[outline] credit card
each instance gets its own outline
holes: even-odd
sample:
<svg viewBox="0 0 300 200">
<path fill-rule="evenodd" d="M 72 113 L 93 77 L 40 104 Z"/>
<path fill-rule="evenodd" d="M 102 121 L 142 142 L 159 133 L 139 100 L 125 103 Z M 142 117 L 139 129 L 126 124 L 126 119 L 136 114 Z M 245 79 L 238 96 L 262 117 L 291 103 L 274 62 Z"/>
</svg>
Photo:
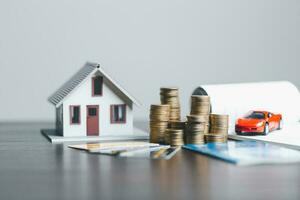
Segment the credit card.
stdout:
<svg viewBox="0 0 300 200">
<path fill-rule="evenodd" d="M 92 152 L 97 151 L 108 149 L 121 149 L 142 147 L 146 147 L 159 146 L 159 144 L 154 143 L 142 142 L 138 142 L 134 141 L 132 142 L 112 142 L 94 143 L 76 144 L 72 145 L 68 145 L 69 148 L 79 149 L 80 150 L 84 150 Z"/>
<path fill-rule="evenodd" d="M 163 159 L 167 160 L 172 158 L 181 148 L 179 147 L 172 147 L 165 149 L 161 149 L 160 151 L 154 152 L 152 153 L 151 157 L 154 159 Z"/>
</svg>

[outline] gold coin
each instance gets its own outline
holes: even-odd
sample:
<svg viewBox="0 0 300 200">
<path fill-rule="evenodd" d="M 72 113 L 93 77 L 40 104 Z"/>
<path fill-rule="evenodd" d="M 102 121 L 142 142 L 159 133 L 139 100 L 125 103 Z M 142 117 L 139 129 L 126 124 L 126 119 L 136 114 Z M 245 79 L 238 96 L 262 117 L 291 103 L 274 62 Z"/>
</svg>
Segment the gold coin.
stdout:
<svg viewBox="0 0 300 200">
<path fill-rule="evenodd" d="M 209 115 L 188 115 L 187 118 L 188 122 L 208 122 L 209 120 Z"/>
</svg>

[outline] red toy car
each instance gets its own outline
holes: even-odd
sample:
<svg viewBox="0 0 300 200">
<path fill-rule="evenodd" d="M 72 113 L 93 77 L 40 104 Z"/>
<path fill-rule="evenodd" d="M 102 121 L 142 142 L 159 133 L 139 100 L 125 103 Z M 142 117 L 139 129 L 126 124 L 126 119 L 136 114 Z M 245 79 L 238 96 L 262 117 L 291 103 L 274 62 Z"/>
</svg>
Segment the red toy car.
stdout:
<svg viewBox="0 0 300 200">
<path fill-rule="evenodd" d="M 248 133 L 254 133 L 266 135 L 271 131 L 282 128 L 282 115 L 280 114 L 274 114 L 270 112 L 264 111 L 251 111 L 244 116 L 244 117 L 237 119 L 235 127 L 235 130 L 237 134 Z"/>
</svg>

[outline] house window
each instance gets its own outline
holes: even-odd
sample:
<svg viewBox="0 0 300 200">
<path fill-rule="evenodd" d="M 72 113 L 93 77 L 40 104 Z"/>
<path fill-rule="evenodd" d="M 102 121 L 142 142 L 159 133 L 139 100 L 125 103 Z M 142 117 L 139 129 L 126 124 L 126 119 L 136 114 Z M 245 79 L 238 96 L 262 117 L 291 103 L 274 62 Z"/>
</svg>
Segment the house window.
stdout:
<svg viewBox="0 0 300 200">
<path fill-rule="evenodd" d="M 93 77 L 92 80 L 92 96 L 101 96 L 103 91 L 103 77 L 99 76 L 95 76 L 97 77 Z"/>
<path fill-rule="evenodd" d="M 80 124 L 80 106 L 70 106 L 70 123 L 73 124 Z"/>
<path fill-rule="evenodd" d="M 88 116 L 97 116 L 97 108 L 89 108 L 88 111 Z"/>
<path fill-rule="evenodd" d="M 124 104 L 122 105 L 111 105 L 111 123 L 126 123 L 126 105 Z"/>
</svg>

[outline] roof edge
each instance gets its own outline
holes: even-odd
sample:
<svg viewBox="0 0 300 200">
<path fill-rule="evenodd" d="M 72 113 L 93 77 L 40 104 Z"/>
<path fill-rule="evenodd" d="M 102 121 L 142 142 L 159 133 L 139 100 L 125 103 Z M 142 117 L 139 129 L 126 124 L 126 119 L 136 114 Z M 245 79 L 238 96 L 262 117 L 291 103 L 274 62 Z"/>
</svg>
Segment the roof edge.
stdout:
<svg viewBox="0 0 300 200">
<path fill-rule="evenodd" d="M 47 98 L 48 102 L 52 104 L 56 107 L 59 107 L 69 95 L 85 81 L 90 75 L 94 73 L 98 70 L 122 93 L 134 104 L 137 106 L 141 106 L 142 104 L 136 99 L 127 91 L 122 87 L 116 81 L 110 77 L 100 65 L 99 63 L 87 61 L 84 65 L 83 67 L 82 67 L 58 89 L 51 95 Z M 88 67 L 89 66 L 94 68 L 94 69 L 90 71 L 86 77 L 79 81 L 73 88 L 69 89 L 69 91 L 64 91 L 64 87 L 66 87 L 75 78 L 78 73 L 86 67 Z"/>
</svg>

